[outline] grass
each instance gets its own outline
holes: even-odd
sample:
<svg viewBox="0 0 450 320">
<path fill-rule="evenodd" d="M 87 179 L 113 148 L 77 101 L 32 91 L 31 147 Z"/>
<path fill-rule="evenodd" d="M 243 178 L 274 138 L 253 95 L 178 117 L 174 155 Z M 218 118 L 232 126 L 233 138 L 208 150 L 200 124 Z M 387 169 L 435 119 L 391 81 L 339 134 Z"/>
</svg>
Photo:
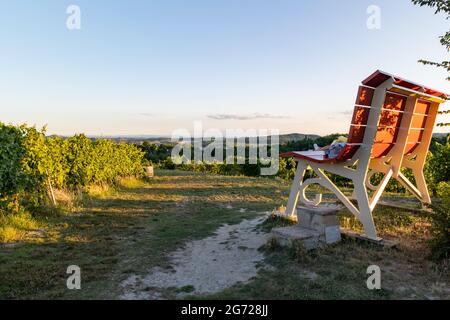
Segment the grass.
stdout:
<svg viewBox="0 0 450 320">
<path fill-rule="evenodd" d="M 270 232 L 273 228 L 280 227 L 286 227 L 291 226 L 296 224 L 295 220 L 287 219 L 287 218 L 272 214 L 272 215 L 263 222 L 259 227 L 262 230 L 266 232 Z"/>
<path fill-rule="evenodd" d="M 395 210 L 385 207 L 379 207 L 375 212 L 375 221 L 382 237 L 388 239 L 394 239 L 399 242 L 398 248 L 385 248 L 367 243 L 363 243 L 350 239 L 344 239 L 340 244 L 308 252 L 298 245 L 288 249 L 280 248 L 271 238 L 264 249 L 266 253 L 266 263 L 272 266 L 274 270 L 262 270 L 256 279 L 246 284 L 238 284 L 210 297 L 216 299 L 301 299 L 450 299 L 448 261 L 437 265 L 427 259 L 429 251 L 427 244 L 429 237 L 429 226 L 424 215 L 412 214 L 407 210 Z M 382 290 L 369 291 L 366 286 L 367 267 L 373 264 L 380 266 L 382 273 Z M 362 227 L 347 210 L 343 210 L 340 214 L 341 224 L 362 231 Z M 268 228 L 289 225 L 289 221 L 273 218 L 263 224 L 263 228 Z"/>
<path fill-rule="evenodd" d="M 1 212 L 0 213 L 0 243 L 12 243 L 18 241 L 27 239 L 27 232 L 38 229 L 43 225 L 39 221 L 32 217 L 30 213 L 22 211 L 18 213 L 13 215 L 7 215 Z"/>
<path fill-rule="evenodd" d="M 48 214 L 37 220 L 30 216 L 2 217 L 0 223 L 2 242 L 21 241 L 13 246 L 0 247 L 0 299 L 100 299 L 117 298 L 121 292 L 120 282 L 133 274 L 144 275 L 153 267 L 170 268 L 168 254 L 188 241 L 208 237 L 223 223 L 238 223 L 244 219 L 254 217 L 260 212 L 273 210 L 286 202 L 289 186 L 277 179 L 239 177 L 226 177 L 177 171 L 156 171 L 156 177 L 145 181 L 135 180 L 122 180 L 116 189 L 91 190 L 90 196 L 83 198 L 83 207 L 64 214 Z M 412 215 L 406 210 L 396 210 L 380 207 L 374 215 L 383 237 L 394 238 L 400 242 L 399 250 L 385 249 L 347 240 L 338 245 L 310 253 L 279 248 L 274 244 L 264 247 L 265 263 L 272 267 L 259 270 L 258 276 L 247 283 L 237 284 L 208 298 L 226 298 L 241 299 L 263 298 L 268 299 L 323 299 L 342 298 L 347 299 L 430 298 L 448 298 L 449 270 L 444 270 L 426 259 L 427 251 L 426 241 L 429 237 L 429 225 L 421 215 Z M 382 276 L 383 291 L 370 291 L 365 287 L 366 269 L 371 264 L 378 264 L 384 272 Z M 67 270 L 68 265 L 80 265 L 82 276 L 82 290 L 71 291 L 66 288 Z M 345 211 L 341 211 L 342 222 L 358 228 L 358 223 Z M 274 226 L 290 224 L 285 221 L 268 221 L 260 227 L 267 232 Z M 187 286 L 176 290 L 189 294 L 193 288 Z M 17 236 L 12 229 L 21 231 Z"/>
<path fill-rule="evenodd" d="M 250 297 L 254 299 L 385 299 L 393 297 L 391 290 L 372 291 L 368 290 L 365 284 L 367 263 L 368 259 L 376 259 L 377 252 L 363 253 L 358 260 L 350 257 L 355 253 L 355 246 L 351 243 L 344 242 L 338 246 L 323 249 L 318 252 L 309 253 L 301 249 L 301 247 L 288 249 L 277 248 L 266 253 L 266 262 L 275 268 L 271 270 L 262 270 L 256 279 L 246 284 L 239 284 L 211 297 L 217 299 L 246 299 Z"/>
<path fill-rule="evenodd" d="M 210 235 L 223 223 L 237 223 L 262 211 L 271 210 L 282 203 L 283 197 L 281 191 L 274 197 L 274 189 L 279 186 L 279 181 L 241 177 L 231 178 L 181 172 L 159 172 L 155 178 L 141 184 L 129 184 L 107 192 L 100 192 L 84 199 L 84 207 L 78 211 L 70 214 L 47 216 L 45 232 L 42 238 L 25 238 L 23 242 L 13 247 L 0 247 L 0 298 L 12 299 L 23 298 L 65 299 L 116 298 L 120 290 L 118 284 L 132 274 L 137 273 L 144 274 L 151 267 L 158 266 L 168 268 L 167 253 L 179 247 L 189 240 L 203 238 Z M 66 289 L 66 268 L 73 264 L 82 267 L 82 290 L 72 291 Z M 241 208 L 248 209 L 242 213 Z"/>
</svg>

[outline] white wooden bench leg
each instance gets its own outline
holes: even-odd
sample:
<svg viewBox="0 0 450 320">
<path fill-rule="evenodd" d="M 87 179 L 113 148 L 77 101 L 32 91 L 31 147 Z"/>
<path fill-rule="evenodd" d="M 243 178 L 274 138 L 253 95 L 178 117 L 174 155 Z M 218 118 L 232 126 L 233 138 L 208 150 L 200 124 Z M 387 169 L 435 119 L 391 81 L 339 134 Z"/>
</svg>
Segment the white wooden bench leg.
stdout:
<svg viewBox="0 0 450 320">
<path fill-rule="evenodd" d="M 369 199 L 365 185 L 364 179 L 360 179 L 363 181 L 354 181 L 355 193 L 358 204 L 359 212 L 359 220 L 363 225 L 366 237 L 375 240 L 379 240 L 373 219 L 372 212 L 370 205 Z"/>
<path fill-rule="evenodd" d="M 287 206 L 286 211 L 286 215 L 288 216 L 292 216 L 296 214 L 296 209 L 299 196 L 299 194 L 300 188 L 302 184 L 304 175 L 307 167 L 307 164 L 303 161 L 298 161 L 297 169 L 296 172 L 291 188 Z"/>
<path fill-rule="evenodd" d="M 417 188 L 420 192 L 421 193 L 421 197 L 420 201 L 427 204 L 431 204 L 431 200 L 424 175 L 423 171 L 420 167 L 419 169 L 413 169 L 413 173 L 415 178 Z"/>
<path fill-rule="evenodd" d="M 409 180 L 400 172 L 399 171 L 397 178 L 398 181 L 410 192 L 417 198 L 422 202 L 423 196 L 420 190 Z"/>
</svg>

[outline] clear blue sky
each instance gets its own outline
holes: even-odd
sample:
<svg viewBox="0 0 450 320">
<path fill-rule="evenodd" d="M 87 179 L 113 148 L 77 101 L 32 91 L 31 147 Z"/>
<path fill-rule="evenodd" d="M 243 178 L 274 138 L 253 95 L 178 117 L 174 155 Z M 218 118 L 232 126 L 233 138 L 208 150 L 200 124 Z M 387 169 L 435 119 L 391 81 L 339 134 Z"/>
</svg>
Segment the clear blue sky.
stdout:
<svg viewBox="0 0 450 320">
<path fill-rule="evenodd" d="M 417 64 L 419 58 L 445 59 L 448 54 L 437 38 L 449 29 L 450 22 L 442 15 L 435 16 L 432 9 L 413 6 L 409 0 L 285 0 L 281 1 L 255 0 L 75 0 L 71 1 L 53 0 L 0 0 L 0 121 L 8 123 L 48 124 L 48 133 L 69 134 L 83 132 L 90 134 L 169 134 L 176 128 L 192 128 L 194 120 L 203 120 L 205 128 L 279 128 L 282 132 L 325 133 L 347 132 L 358 83 L 376 69 L 384 70 L 444 91 L 450 92 L 445 72 Z M 66 9 L 71 3 L 81 7 L 81 30 L 69 31 L 66 27 Z M 381 7 L 381 30 L 368 30 L 366 9 L 371 3 Z"/>
</svg>

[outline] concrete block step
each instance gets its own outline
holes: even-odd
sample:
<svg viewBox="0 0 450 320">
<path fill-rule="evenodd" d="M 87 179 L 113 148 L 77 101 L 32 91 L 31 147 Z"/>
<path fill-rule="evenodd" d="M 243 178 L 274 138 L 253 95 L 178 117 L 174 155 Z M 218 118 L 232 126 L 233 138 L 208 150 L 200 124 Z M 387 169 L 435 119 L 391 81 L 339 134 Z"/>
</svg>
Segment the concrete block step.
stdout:
<svg viewBox="0 0 450 320">
<path fill-rule="evenodd" d="M 297 215 L 298 215 L 303 212 L 314 215 L 320 215 L 325 216 L 330 215 L 334 215 L 338 212 L 343 209 L 343 207 L 339 205 L 333 204 L 324 204 L 326 205 L 321 205 L 316 207 L 310 206 L 298 206 L 297 209 Z"/>
<path fill-rule="evenodd" d="M 302 227 L 312 229 L 317 231 L 321 233 L 321 234 L 325 234 L 327 229 L 331 227 L 339 227 L 339 220 L 337 214 L 341 209 L 341 207 L 336 205 L 323 205 L 325 206 L 311 207 L 297 207 L 297 218 L 298 224 Z"/>
<path fill-rule="evenodd" d="M 275 228 L 272 230 L 272 234 L 278 241 L 282 246 L 291 246 L 294 241 L 300 241 L 304 246 L 307 250 L 311 250 L 315 249 L 319 247 L 319 240 L 321 233 L 311 229 L 305 228 L 299 225 L 294 226 L 281 228 Z"/>
</svg>

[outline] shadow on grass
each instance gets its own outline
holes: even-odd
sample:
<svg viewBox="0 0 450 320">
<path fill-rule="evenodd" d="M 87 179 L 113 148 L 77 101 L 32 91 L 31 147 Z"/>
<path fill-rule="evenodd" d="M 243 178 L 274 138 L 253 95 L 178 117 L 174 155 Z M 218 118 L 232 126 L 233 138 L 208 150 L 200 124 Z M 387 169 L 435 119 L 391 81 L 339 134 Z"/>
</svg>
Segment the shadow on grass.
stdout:
<svg viewBox="0 0 450 320">
<path fill-rule="evenodd" d="M 145 274 L 149 268 L 156 266 L 168 267 L 167 254 L 190 240 L 199 239 L 212 235 L 217 228 L 224 223 L 235 224 L 247 218 L 252 218 L 261 210 L 271 210 L 276 201 L 275 196 L 257 201 L 245 198 L 245 193 L 252 193 L 252 188 L 231 187 L 226 190 L 210 187 L 206 181 L 203 188 L 190 188 L 186 180 L 183 186 L 173 190 L 158 186 L 153 182 L 138 188 L 119 188 L 107 196 L 85 198 L 85 208 L 81 209 L 81 214 L 72 215 L 50 216 L 44 218 L 48 226 L 44 237 L 39 239 L 31 239 L 10 248 L 0 248 L 0 298 L 5 299 L 67 299 L 116 298 L 120 292 L 119 283 L 131 274 Z M 67 278 L 66 270 L 69 265 L 79 265 L 82 271 L 82 290 L 71 291 L 67 289 L 65 282 Z M 209 199 L 235 193 L 241 194 L 242 198 L 225 199 L 223 202 Z M 258 188 L 258 192 L 270 195 L 273 189 L 268 185 L 266 193 L 263 186 Z M 164 185 L 174 183 L 169 176 L 156 183 Z M 224 206 L 224 203 L 233 205 L 231 209 Z M 233 185 L 234 180 L 230 180 L 228 184 Z M 185 202 L 178 200 L 189 199 Z"/>
</svg>

